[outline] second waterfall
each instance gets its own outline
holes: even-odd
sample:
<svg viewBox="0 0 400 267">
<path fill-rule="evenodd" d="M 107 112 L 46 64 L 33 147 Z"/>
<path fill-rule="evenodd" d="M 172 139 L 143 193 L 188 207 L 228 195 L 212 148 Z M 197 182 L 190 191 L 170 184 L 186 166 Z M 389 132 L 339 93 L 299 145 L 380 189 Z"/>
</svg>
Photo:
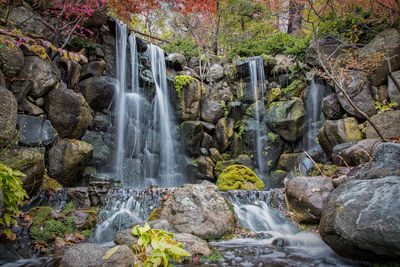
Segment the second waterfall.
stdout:
<svg viewBox="0 0 400 267">
<path fill-rule="evenodd" d="M 118 83 L 114 111 L 114 125 L 116 139 L 115 166 L 114 172 L 116 177 L 121 179 L 123 186 L 147 186 L 151 184 L 162 186 L 177 186 L 183 183 L 184 179 L 177 160 L 178 150 L 178 143 L 174 140 L 176 136 L 174 119 L 170 108 L 164 53 L 162 49 L 154 45 L 149 45 L 143 55 L 139 55 L 137 48 L 137 38 L 133 35 L 128 36 L 128 31 L 125 25 L 117 24 L 117 45 L 116 54 Z M 151 65 L 151 70 L 146 69 L 146 64 Z"/>
</svg>

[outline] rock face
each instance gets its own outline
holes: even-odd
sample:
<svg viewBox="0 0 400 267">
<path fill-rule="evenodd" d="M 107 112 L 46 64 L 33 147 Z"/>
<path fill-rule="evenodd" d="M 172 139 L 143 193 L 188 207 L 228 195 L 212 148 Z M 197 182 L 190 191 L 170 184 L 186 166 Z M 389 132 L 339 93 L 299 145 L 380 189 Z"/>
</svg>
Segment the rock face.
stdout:
<svg viewBox="0 0 400 267">
<path fill-rule="evenodd" d="M 83 266 L 98 267 L 110 267 L 114 266 L 119 267 L 130 267 L 134 266 L 136 258 L 132 251 L 129 247 L 125 245 L 119 246 L 115 253 L 111 257 L 107 259 L 103 259 L 103 255 L 104 256 L 109 248 L 100 245 L 88 243 L 83 243 L 74 246 L 66 250 L 62 259 L 59 266 L 62 267 L 79 267 Z"/>
<path fill-rule="evenodd" d="M 261 190 L 264 188 L 264 184 L 261 179 L 257 177 L 257 176 L 252 170 L 247 167 L 243 165 L 231 165 L 225 169 L 219 176 L 216 184 L 219 190 Z"/>
<path fill-rule="evenodd" d="M 357 259 L 374 261 L 381 260 L 388 262 L 392 260 L 398 261 L 400 258 L 400 204 L 399 198 L 400 194 L 400 177 L 384 177 L 386 178 L 371 180 L 356 180 L 345 183 L 334 190 L 331 194 L 329 200 L 324 208 L 319 226 L 319 230 L 322 238 L 334 251 L 343 256 Z"/>
<path fill-rule="evenodd" d="M 387 89 L 389 97 L 390 97 L 390 101 L 393 102 L 398 103 L 396 104 L 400 105 L 400 93 L 399 89 L 395 86 L 395 84 L 391 78 L 388 78 L 388 85 Z M 398 82 L 400 79 L 400 71 L 397 71 L 392 73 L 395 78 Z"/>
<path fill-rule="evenodd" d="M 82 137 L 82 141 L 83 141 L 93 146 L 93 155 L 90 164 L 94 166 L 100 166 L 98 167 L 105 165 L 109 160 L 111 156 L 111 152 L 110 149 L 105 142 L 101 133 L 92 131 L 86 131 L 85 135 Z"/>
<path fill-rule="evenodd" d="M 333 150 L 333 147 L 339 144 L 346 143 L 354 141 L 358 141 L 362 139 L 362 135 L 358 127 L 357 119 L 353 118 L 344 119 L 333 121 L 327 121 L 322 128 L 318 134 L 319 143 L 327 155 L 330 156 Z"/>
<path fill-rule="evenodd" d="M 298 176 L 290 180 L 286 188 L 286 197 L 289 205 L 289 209 L 295 213 L 296 221 L 300 222 L 317 223 L 321 216 L 322 210 L 329 197 L 330 193 L 333 189 L 333 185 L 330 177 L 318 176 L 314 177 Z"/>
<path fill-rule="evenodd" d="M 83 96 L 69 89 L 63 88 L 61 86 L 51 91 L 46 98 L 45 110 L 50 120 L 57 131 L 60 137 L 63 137 L 77 139 L 81 138 L 85 133 L 91 119 L 90 109 Z"/>
<path fill-rule="evenodd" d="M 378 53 L 384 53 L 387 55 L 382 58 L 377 67 L 374 71 L 370 78 L 371 84 L 373 86 L 377 86 L 382 84 L 386 81 L 389 68 L 387 63 L 386 58 L 390 58 L 391 71 L 395 71 L 400 69 L 400 63 L 399 59 L 400 55 L 400 34 L 397 30 L 393 29 L 387 29 L 382 32 L 378 33 L 365 47 L 360 50 L 360 56 L 367 58 L 372 56 Z M 385 53 L 387 49 L 389 52 Z"/>
<path fill-rule="evenodd" d="M 20 137 L 19 142 L 25 145 L 32 146 L 46 146 L 50 144 L 55 140 L 57 136 L 57 131 L 53 127 L 50 121 L 43 119 L 39 117 L 20 114 L 18 116 L 18 125 Z"/>
<path fill-rule="evenodd" d="M 14 96 L 10 91 L 3 87 L 0 87 L 0 146 L 4 146 L 15 136 L 15 132 L 17 120 L 17 102 Z"/>
<path fill-rule="evenodd" d="M 385 139 L 386 138 L 392 138 L 400 134 L 400 124 L 395 122 L 400 122 L 400 110 L 396 110 L 392 111 L 390 110 L 378 114 L 372 117 L 371 116 L 371 120 L 378 129 Z M 368 123 L 367 124 L 366 134 L 367 138 L 378 138 L 379 136 L 378 135 L 372 126 Z"/>
<path fill-rule="evenodd" d="M 68 186 L 73 184 L 77 180 L 79 175 L 83 170 L 92 157 L 93 147 L 85 142 L 76 140 L 69 140 L 65 139 L 61 140 L 51 148 L 49 152 L 48 167 L 49 172 L 50 176 L 60 182 L 64 186 Z"/>
<path fill-rule="evenodd" d="M 296 141 L 302 133 L 303 129 L 304 117 L 305 114 L 303 102 L 300 98 L 292 98 L 294 99 L 283 102 L 277 102 L 268 109 L 266 114 L 266 118 L 268 126 L 281 136 L 281 137 L 287 141 L 292 142 Z"/>
<path fill-rule="evenodd" d="M 400 144 L 392 143 L 381 143 L 375 150 L 373 155 L 373 159 L 357 172 L 356 178 L 361 179 L 372 179 L 381 178 L 387 176 L 400 176 Z"/>
<path fill-rule="evenodd" d="M 86 79 L 80 82 L 77 86 L 77 91 L 81 93 L 85 98 L 90 107 L 96 111 L 102 111 L 103 109 L 107 109 L 110 105 L 112 100 L 115 93 L 115 88 L 116 80 L 110 77 L 101 76 L 99 77 L 94 77 Z"/>
<path fill-rule="evenodd" d="M 370 83 L 366 75 L 356 71 L 349 71 L 343 74 L 346 78 L 343 85 L 343 88 L 357 107 L 369 116 L 376 114 L 376 110 L 373 98 L 370 91 Z M 357 118 L 364 119 L 364 117 L 351 107 L 339 89 L 335 88 L 339 101 L 344 110 L 349 113 L 353 116 Z"/>
<path fill-rule="evenodd" d="M 229 118 L 221 118 L 216 125 L 216 131 L 215 129 L 216 135 L 216 140 L 218 148 L 220 152 L 224 152 L 230 145 L 233 137 L 234 131 L 234 120 Z"/>
<path fill-rule="evenodd" d="M 161 205 L 160 219 L 166 219 L 178 232 L 185 233 L 189 233 L 204 239 L 217 239 L 223 235 L 231 233 L 234 230 L 235 224 L 234 214 L 232 213 L 223 197 L 218 192 L 218 188 L 214 185 L 208 182 L 193 185 L 188 184 L 173 192 L 168 200 Z"/>
<path fill-rule="evenodd" d="M 200 148 L 203 135 L 203 127 L 200 121 L 186 121 L 181 124 L 180 129 L 182 137 L 183 137 L 184 143 L 189 154 L 193 156 L 199 155 L 200 151 Z"/>
<path fill-rule="evenodd" d="M 179 109 L 180 107 L 180 117 L 182 121 L 189 120 L 199 120 L 200 114 L 201 91 L 200 82 L 196 79 L 191 79 L 189 83 L 180 90 L 180 94 L 179 98 L 180 102 Z"/>
</svg>

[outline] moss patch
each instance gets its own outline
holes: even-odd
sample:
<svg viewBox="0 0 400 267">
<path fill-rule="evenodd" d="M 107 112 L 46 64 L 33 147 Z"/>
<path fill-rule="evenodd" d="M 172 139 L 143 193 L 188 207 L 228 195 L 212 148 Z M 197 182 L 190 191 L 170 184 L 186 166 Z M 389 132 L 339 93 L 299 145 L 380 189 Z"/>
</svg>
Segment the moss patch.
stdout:
<svg viewBox="0 0 400 267">
<path fill-rule="evenodd" d="M 182 90 L 193 78 L 187 75 L 177 75 L 176 77 L 175 75 L 175 80 L 174 82 L 175 88 L 179 98 L 182 98 Z"/>
<path fill-rule="evenodd" d="M 157 208 L 152 211 L 148 218 L 148 221 L 152 221 L 157 220 L 160 218 L 161 213 L 163 209 L 161 205 L 160 207 Z"/>
<path fill-rule="evenodd" d="M 295 80 L 287 87 L 283 89 L 282 90 L 286 97 L 288 98 L 295 97 L 299 97 L 301 93 L 305 88 L 305 85 L 303 81 L 299 80 Z"/>
<path fill-rule="evenodd" d="M 261 190 L 265 187 L 261 179 L 257 177 L 257 176 L 252 170 L 247 167 L 243 165 L 231 165 L 224 170 L 219 176 L 216 184 L 219 190 L 233 190 L 237 189 L 246 190 Z"/>
</svg>

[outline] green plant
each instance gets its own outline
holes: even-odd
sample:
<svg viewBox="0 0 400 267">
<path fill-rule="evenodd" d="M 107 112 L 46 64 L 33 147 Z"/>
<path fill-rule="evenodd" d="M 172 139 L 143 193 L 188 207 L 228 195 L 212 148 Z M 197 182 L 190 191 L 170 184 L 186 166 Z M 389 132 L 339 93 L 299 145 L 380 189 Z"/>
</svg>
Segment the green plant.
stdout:
<svg viewBox="0 0 400 267">
<path fill-rule="evenodd" d="M 229 111 L 230 113 L 229 106 L 225 101 L 221 100 L 219 103 L 220 107 L 224 110 L 224 116 L 227 117 L 229 116 Z"/>
<path fill-rule="evenodd" d="M 272 142 L 276 142 L 275 141 L 277 137 L 277 135 L 272 132 L 268 132 L 267 137 L 268 135 L 268 137 Z"/>
<path fill-rule="evenodd" d="M 75 209 L 75 205 L 74 202 L 70 201 L 72 202 L 68 202 L 62 211 L 62 212 L 64 215 L 71 211 Z"/>
<path fill-rule="evenodd" d="M 175 75 L 175 80 L 174 82 L 175 88 L 179 98 L 182 98 L 182 90 L 193 78 L 193 77 L 186 75 L 177 75 L 176 77 Z"/>
<path fill-rule="evenodd" d="M 198 262 L 203 263 L 209 264 L 210 263 L 215 263 L 219 260 L 223 258 L 218 249 L 214 248 L 212 248 L 212 254 L 208 256 L 201 256 L 198 258 Z"/>
<path fill-rule="evenodd" d="M 396 104 L 398 103 L 393 102 L 389 102 L 386 100 L 384 100 L 380 102 L 378 101 L 379 100 L 375 101 L 375 106 L 378 111 L 378 113 L 385 112 L 383 111 L 391 110 L 399 105 Z"/>
<path fill-rule="evenodd" d="M 44 225 L 41 225 L 39 220 L 34 222 L 30 229 L 30 236 L 35 240 L 41 242 L 47 243 L 52 240 L 56 237 L 64 237 L 65 227 L 62 222 L 52 219 L 45 221 Z"/>
<path fill-rule="evenodd" d="M 100 47 L 100 45 L 87 39 L 79 37 L 78 37 L 71 39 L 71 44 L 78 49 L 86 49 L 89 55 L 94 55 L 96 50 L 96 49 Z"/>
<path fill-rule="evenodd" d="M 172 42 L 171 42 L 167 45 L 162 47 L 166 52 L 171 53 L 179 53 L 183 54 L 187 57 L 191 57 L 196 56 L 198 55 L 198 51 L 197 47 L 193 44 L 193 42 L 186 40 L 177 40 Z"/>
</svg>

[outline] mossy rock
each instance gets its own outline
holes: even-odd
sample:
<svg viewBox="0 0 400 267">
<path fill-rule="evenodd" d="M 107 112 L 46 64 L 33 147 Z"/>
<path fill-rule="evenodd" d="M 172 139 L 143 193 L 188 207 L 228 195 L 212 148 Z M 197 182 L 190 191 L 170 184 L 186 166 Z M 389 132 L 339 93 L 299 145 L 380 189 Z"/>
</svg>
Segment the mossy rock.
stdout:
<svg viewBox="0 0 400 267">
<path fill-rule="evenodd" d="M 265 187 L 263 181 L 259 178 L 257 176 L 252 170 L 247 167 L 243 165 L 231 165 L 225 169 L 219 176 L 216 184 L 219 190 L 233 190 L 237 189 L 244 190 L 261 190 Z"/>
<path fill-rule="evenodd" d="M 57 181 L 56 180 L 51 178 L 46 175 L 45 174 L 43 181 L 42 186 L 41 184 L 41 189 L 47 190 L 48 189 L 61 189 L 63 188 L 61 184 Z"/>
<path fill-rule="evenodd" d="M 149 221 L 159 220 L 160 218 L 161 213 L 163 209 L 163 207 L 161 206 L 159 207 L 154 209 L 151 213 L 148 218 L 148 222 Z"/>
<path fill-rule="evenodd" d="M 287 87 L 283 89 L 282 90 L 282 91 L 287 98 L 295 97 L 299 97 L 301 94 L 303 90 L 305 90 L 306 87 L 304 82 L 300 80 L 295 80 Z"/>
</svg>

